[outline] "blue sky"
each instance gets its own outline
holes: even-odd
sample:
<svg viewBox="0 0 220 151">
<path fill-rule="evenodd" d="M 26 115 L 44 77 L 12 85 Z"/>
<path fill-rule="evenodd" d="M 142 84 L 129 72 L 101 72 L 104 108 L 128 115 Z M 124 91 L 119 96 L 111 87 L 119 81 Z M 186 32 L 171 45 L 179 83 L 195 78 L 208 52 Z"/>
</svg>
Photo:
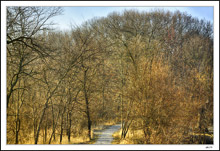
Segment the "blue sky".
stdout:
<svg viewBox="0 0 220 151">
<path fill-rule="evenodd" d="M 104 17 L 108 15 L 110 13 L 114 11 L 121 12 L 123 12 L 123 10 L 135 9 L 141 11 L 148 11 L 146 12 L 156 9 L 160 9 L 169 10 L 173 13 L 176 9 L 182 12 L 186 12 L 194 17 L 196 17 L 200 19 L 205 19 L 209 21 L 213 22 L 213 7 L 106 7 L 88 7 L 82 6 L 84 7 L 63 7 L 64 13 L 63 11 L 63 15 L 57 16 L 53 18 L 53 23 L 57 23 L 56 27 L 62 30 L 66 30 L 70 29 L 71 24 L 75 25 L 79 25 L 85 21 L 86 21 L 95 17 Z"/>
</svg>

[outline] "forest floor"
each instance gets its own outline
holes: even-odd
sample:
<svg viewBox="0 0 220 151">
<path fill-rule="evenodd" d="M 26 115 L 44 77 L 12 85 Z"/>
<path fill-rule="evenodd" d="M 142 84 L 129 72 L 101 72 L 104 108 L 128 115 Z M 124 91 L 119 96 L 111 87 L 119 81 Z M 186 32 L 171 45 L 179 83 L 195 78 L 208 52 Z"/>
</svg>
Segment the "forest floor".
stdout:
<svg viewBox="0 0 220 151">
<path fill-rule="evenodd" d="M 113 136 L 112 135 L 121 128 L 121 124 L 117 124 L 115 125 L 107 126 L 105 129 L 101 130 L 96 130 L 95 129 L 94 134 L 97 138 L 94 144 L 111 144 L 113 140 Z"/>
</svg>

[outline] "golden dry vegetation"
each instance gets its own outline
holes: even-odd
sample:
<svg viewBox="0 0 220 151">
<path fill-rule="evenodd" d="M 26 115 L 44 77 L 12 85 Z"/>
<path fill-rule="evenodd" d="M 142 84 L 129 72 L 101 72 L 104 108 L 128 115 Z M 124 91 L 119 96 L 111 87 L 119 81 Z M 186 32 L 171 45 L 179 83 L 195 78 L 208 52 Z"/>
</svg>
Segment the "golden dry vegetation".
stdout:
<svg viewBox="0 0 220 151">
<path fill-rule="evenodd" d="M 108 123 L 116 123 L 121 122 L 122 126 L 121 131 L 114 134 L 116 144 L 202 144 L 213 143 L 213 28 L 210 22 L 194 18 L 188 14 L 177 11 L 173 13 L 166 11 L 139 12 L 134 10 L 125 11 L 121 13 L 113 12 L 106 17 L 92 19 L 77 27 L 72 27 L 69 32 L 51 30 L 53 24 L 47 21 L 51 18 L 62 13 L 62 8 L 58 7 L 7 7 L 7 144 L 60 144 L 93 143 L 96 138 L 93 132 L 101 125 Z"/>
</svg>

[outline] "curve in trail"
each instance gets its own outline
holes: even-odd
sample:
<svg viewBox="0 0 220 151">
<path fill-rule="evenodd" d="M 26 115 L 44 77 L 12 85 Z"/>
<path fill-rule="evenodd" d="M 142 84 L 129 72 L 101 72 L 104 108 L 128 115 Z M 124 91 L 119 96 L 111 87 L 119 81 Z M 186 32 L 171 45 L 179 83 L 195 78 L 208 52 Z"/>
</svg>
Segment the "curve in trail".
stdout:
<svg viewBox="0 0 220 151">
<path fill-rule="evenodd" d="M 113 142 L 113 136 L 112 138 L 113 133 L 117 131 L 121 128 L 121 124 L 115 124 L 117 125 L 113 125 L 102 131 L 102 133 L 100 134 L 98 139 L 95 144 L 111 144 L 112 140 Z"/>
</svg>

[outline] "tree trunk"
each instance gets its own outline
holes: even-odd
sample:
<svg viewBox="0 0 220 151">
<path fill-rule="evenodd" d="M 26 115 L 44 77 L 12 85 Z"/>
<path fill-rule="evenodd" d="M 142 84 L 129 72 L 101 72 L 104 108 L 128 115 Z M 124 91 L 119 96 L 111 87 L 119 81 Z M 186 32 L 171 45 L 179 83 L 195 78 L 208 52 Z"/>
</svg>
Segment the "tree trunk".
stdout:
<svg viewBox="0 0 220 151">
<path fill-rule="evenodd" d="M 105 92 L 104 86 L 103 84 L 102 94 L 103 102 L 103 110 L 102 117 L 104 121 L 105 106 L 105 97 L 104 92 L 105 94 L 104 90 Z"/>
<path fill-rule="evenodd" d="M 86 112 L 88 123 L 88 136 L 91 141 L 91 122 L 89 108 L 89 103 L 86 87 L 86 82 L 87 78 L 86 80 L 86 74 L 88 70 L 87 68 L 84 72 L 84 88 L 83 86 L 84 90 L 84 94 L 86 105 Z"/>
<path fill-rule="evenodd" d="M 51 135 L 49 141 L 49 145 L 51 143 L 52 139 L 53 135 L 55 139 L 55 130 L 58 122 L 57 122 L 59 118 L 60 114 L 60 109 L 59 111 L 56 122 L 53 128 L 53 131 Z"/>
<path fill-rule="evenodd" d="M 85 91 L 85 95 L 86 107 L 86 111 L 88 122 L 88 136 L 91 141 L 91 122 L 89 108 L 89 106 L 87 94 Z"/>
<path fill-rule="evenodd" d="M 53 131 L 55 130 L 55 125 L 54 116 L 53 103 L 52 105 L 52 112 L 53 124 Z M 52 134 L 54 135 L 52 135 L 55 141 L 56 137 L 55 139 L 55 133 L 54 132 Z"/>
<path fill-rule="evenodd" d="M 69 144 L 70 142 L 71 136 L 70 138 L 71 134 L 71 121 L 72 123 L 71 118 L 71 113 L 69 113 L 69 123 L 68 136 L 68 140 Z"/>
<path fill-rule="evenodd" d="M 48 106 L 48 102 L 49 100 L 48 98 L 45 104 L 45 106 L 42 113 L 38 127 L 37 132 L 37 134 L 35 138 L 35 144 L 39 143 L 38 142 L 39 135 L 41 126 L 45 113 L 46 110 Z"/>
<path fill-rule="evenodd" d="M 60 143 L 62 143 L 63 129 L 63 118 L 65 111 L 65 106 L 61 117 L 61 127 L 60 132 L 61 130 L 60 137 Z"/>
<path fill-rule="evenodd" d="M 18 139 L 20 128 L 20 119 L 19 115 L 20 111 L 19 113 L 20 109 L 19 111 L 19 106 L 20 94 L 18 90 L 18 98 L 16 99 L 18 99 L 16 104 L 17 108 L 16 106 L 17 110 L 16 117 L 16 134 L 15 138 L 16 136 L 15 143 L 16 144 L 18 144 Z M 19 88 L 20 86 L 20 80 L 19 82 Z"/>
<path fill-rule="evenodd" d="M 18 139 L 20 128 L 20 121 L 19 117 L 17 117 L 16 124 L 16 137 L 15 144 L 18 144 Z"/>
<path fill-rule="evenodd" d="M 46 123 L 44 131 L 44 145 L 46 143 L 47 139 L 47 123 Z"/>
<path fill-rule="evenodd" d="M 33 124 L 34 128 L 33 126 L 34 132 L 34 139 L 35 141 L 36 134 L 36 130 L 37 126 L 36 128 L 36 122 L 35 111 L 33 112 L 34 116 L 33 114 L 34 118 Z"/>
<path fill-rule="evenodd" d="M 121 137 L 122 139 L 124 134 L 122 133 L 124 132 L 123 129 L 123 100 L 122 93 L 120 99 L 121 97 L 121 128 L 122 130 Z"/>
<path fill-rule="evenodd" d="M 87 111 L 88 125 L 88 134 L 90 141 L 91 139 L 91 123 L 89 111 Z M 87 105 L 87 110 L 89 110 L 89 109 Z"/>
<path fill-rule="evenodd" d="M 63 121 L 61 124 L 61 128 L 60 139 L 60 143 L 62 143 L 62 139 L 63 131 Z"/>
</svg>

